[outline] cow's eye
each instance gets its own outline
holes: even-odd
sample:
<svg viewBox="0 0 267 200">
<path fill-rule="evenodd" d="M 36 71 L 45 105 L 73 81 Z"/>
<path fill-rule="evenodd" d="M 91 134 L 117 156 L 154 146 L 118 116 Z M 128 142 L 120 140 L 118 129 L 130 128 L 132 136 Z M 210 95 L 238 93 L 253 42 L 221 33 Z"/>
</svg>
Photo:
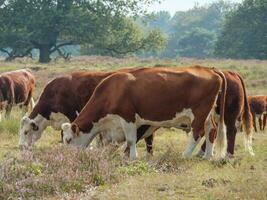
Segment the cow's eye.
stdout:
<svg viewBox="0 0 267 200">
<path fill-rule="evenodd" d="M 28 133 L 28 131 L 25 131 L 24 134 L 27 135 Z"/>
<path fill-rule="evenodd" d="M 69 144 L 70 144 L 70 143 L 72 139 L 71 137 L 70 139 L 66 139 L 66 143 Z"/>
</svg>

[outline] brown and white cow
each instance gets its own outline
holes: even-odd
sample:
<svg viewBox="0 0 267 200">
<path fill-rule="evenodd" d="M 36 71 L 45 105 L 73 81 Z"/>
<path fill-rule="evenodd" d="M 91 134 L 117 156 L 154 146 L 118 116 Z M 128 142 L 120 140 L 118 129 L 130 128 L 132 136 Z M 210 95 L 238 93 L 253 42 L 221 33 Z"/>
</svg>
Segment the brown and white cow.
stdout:
<svg viewBox="0 0 267 200">
<path fill-rule="evenodd" d="M 250 96 L 248 97 L 250 108 L 253 118 L 253 125 L 256 132 L 257 132 L 256 117 L 260 118 L 259 119 L 259 122 L 260 130 L 264 130 L 264 129 L 266 125 L 267 111 L 267 95 L 258 95 L 254 96 Z"/>
<path fill-rule="evenodd" d="M 115 72 L 74 72 L 74 73 L 63 75 L 54 79 L 47 84 L 43 90 L 36 105 L 35 106 L 29 116 L 25 116 L 22 118 L 19 132 L 20 136 L 19 144 L 23 149 L 28 147 L 34 144 L 41 136 L 43 132 L 48 126 L 52 126 L 55 130 L 61 130 L 61 124 L 67 122 L 72 122 L 76 118 L 78 113 L 80 112 L 91 96 L 95 88 L 99 83 L 103 79 Z M 122 69 L 119 71 L 129 71 L 134 69 Z M 143 135 L 143 132 L 138 134 Z M 140 129 L 141 132 L 144 129 Z"/>
<path fill-rule="evenodd" d="M 248 99 L 244 82 L 241 76 L 237 73 L 229 71 L 223 71 L 227 81 L 227 90 L 225 102 L 225 118 L 224 118 L 227 130 L 227 141 L 228 139 L 227 152 L 231 157 L 234 153 L 235 141 L 237 130 L 236 124 L 240 123 L 239 118 L 241 121 L 242 127 L 244 127 L 244 140 L 245 148 L 251 155 L 255 155 L 252 148 L 252 117 L 250 113 L 250 109 Z M 205 142 L 201 148 L 198 154 L 203 156 L 205 149 Z M 220 98 L 218 98 L 216 110 L 216 113 L 220 113 L 220 109 L 219 105 L 220 103 Z"/>
<path fill-rule="evenodd" d="M 22 109 L 24 115 L 28 110 L 28 107 L 33 108 L 34 104 L 33 98 L 32 97 L 35 86 L 35 79 L 34 75 L 29 71 L 31 70 L 22 69 L 24 70 L 19 70 L 1 73 L 0 76 L 0 111 L 1 111 L 5 110 L 5 116 L 8 118 L 10 115 L 12 108 L 15 105 L 19 105 Z"/>
<path fill-rule="evenodd" d="M 236 138 L 237 129 L 236 125 L 240 122 L 237 120 L 241 117 L 243 126 L 245 130 L 244 139 L 245 148 L 251 155 L 255 155 L 252 148 L 252 118 L 250 114 L 250 111 L 247 97 L 246 90 L 243 80 L 237 73 L 229 71 L 223 71 L 227 81 L 227 92 L 225 102 L 225 122 L 227 129 L 227 139 L 228 143 L 227 147 L 227 151 L 230 156 L 234 155 L 235 136 Z M 149 124 L 142 127 L 142 131 L 137 132 L 137 142 L 142 138 L 144 133 L 147 132 L 146 135 L 150 131 L 156 131 L 157 127 L 150 128 Z M 153 150 L 153 141 L 154 133 L 150 133 L 149 137 L 145 138 L 146 144 L 147 152 L 152 154 Z M 198 151 L 198 156 L 203 156 L 205 152 L 205 148 L 206 142 L 201 146 L 199 153 Z M 188 133 L 191 127 L 185 124 L 179 127 Z M 217 105 L 216 109 L 216 113 L 219 114 L 220 112 L 220 98 L 218 98 L 216 105 Z"/>
<path fill-rule="evenodd" d="M 36 105 L 35 106 L 29 116 L 24 116 L 21 121 L 21 124 L 19 132 L 20 136 L 19 145 L 25 148 L 32 145 L 40 138 L 42 133 L 48 126 L 52 126 L 56 130 L 61 130 L 61 124 L 65 122 L 71 122 L 77 117 L 77 113 L 80 112 L 91 96 L 95 88 L 101 80 L 112 73 L 98 72 L 75 72 L 73 73 L 64 75 L 57 77 L 48 83 L 43 90 Z"/>
<path fill-rule="evenodd" d="M 146 68 L 137 70 L 130 73 L 116 73 L 103 80 L 96 88 L 92 96 L 78 116 L 72 123 L 64 123 L 62 126 L 64 143 L 84 147 L 88 146 L 96 135 L 103 132 L 107 132 L 111 134 L 114 132 L 121 135 L 121 140 L 126 140 L 128 146 L 130 146 L 130 158 L 133 159 L 137 157 L 136 150 L 137 128 L 143 125 L 149 125 L 155 127 L 179 127 L 183 124 L 192 124 L 192 132 L 191 139 L 184 153 L 184 157 L 190 157 L 195 147 L 206 131 L 207 147 L 206 154 L 209 159 L 212 155 L 214 136 L 210 137 L 210 133 L 214 132 L 214 127 L 211 121 L 212 113 L 218 95 L 222 90 L 221 101 L 221 109 L 216 148 L 216 153 L 218 157 L 224 157 L 226 152 L 226 132 L 224 122 L 224 105 L 226 89 L 226 80 L 222 73 L 212 69 L 196 66 L 197 67 L 181 68 L 174 70 L 163 68 Z"/>
</svg>

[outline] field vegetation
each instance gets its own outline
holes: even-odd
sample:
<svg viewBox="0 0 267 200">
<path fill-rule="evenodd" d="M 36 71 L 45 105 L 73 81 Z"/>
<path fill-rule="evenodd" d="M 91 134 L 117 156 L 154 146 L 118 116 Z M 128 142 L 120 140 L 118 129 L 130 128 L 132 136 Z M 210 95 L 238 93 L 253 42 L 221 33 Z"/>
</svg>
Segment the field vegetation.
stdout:
<svg viewBox="0 0 267 200">
<path fill-rule="evenodd" d="M 253 139 L 254 148 L 256 155 L 252 157 L 244 151 L 242 133 L 238 133 L 237 137 L 236 152 L 234 158 L 221 162 L 203 160 L 194 156 L 190 159 L 181 158 L 188 138 L 184 131 L 173 129 L 161 129 L 157 131 L 154 144 L 154 156 L 147 156 L 145 150 L 145 145 L 143 141 L 138 144 L 139 157 L 134 162 L 124 158 L 121 149 L 110 146 L 100 149 L 77 149 L 59 144 L 60 134 L 52 129 L 48 128 L 31 152 L 20 152 L 18 148 L 18 132 L 21 115 L 19 110 L 15 109 L 10 119 L 4 119 L 0 124 L 0 199 L 200 199 L 214 200 L 219 199 L 236 199 L 245 200 L 258 199 L 262 200 L 267 198 L 267 131 L 254 134 Z M 177 59 L 139 59 L 132 57 L 121 59 L 91 56 L 93 57 L 76 57 L 67 62 L 61 60 L 53 61 L 48 64 L 40 64 L 35 61 L 26 59 L 20 59 L 10 62 L 0 61 L 0 72 L 26 68 L 30 68 L 37 77 L 37 88 L 34 96 L 36 100 L 47 82 L 60 74 L 81 70 L 87 71 L 104 70 L 114 70 L 124 67 L 140 67 L 147 66 L 151 67 L 166 66 L 186 66 L 198 64 L 210 67 L 216 67 L 223 70 L 232 70 L 241 74 L 245 81 L 249 94 L 267 94 L 267 61 L 251 60 L 227 60 L 205 59 L 201 60 L 181 58 Z"/>
</svg>

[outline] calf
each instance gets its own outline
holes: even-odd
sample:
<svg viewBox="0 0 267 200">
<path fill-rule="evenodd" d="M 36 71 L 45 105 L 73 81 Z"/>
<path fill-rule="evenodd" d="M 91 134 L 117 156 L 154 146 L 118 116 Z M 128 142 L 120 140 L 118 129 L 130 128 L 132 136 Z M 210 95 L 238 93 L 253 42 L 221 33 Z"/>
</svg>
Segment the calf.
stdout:
<svg viewBox="0 0 267 200">
<path fill-rule="evenodd" d="M 206 158 L 210 158 L 212 154 L 214 135 L 208 135 L 213 132 L 214 128 L 211 121 L 211 114 L 219 92 L 222 91 L 221 100 L 221 111 L 218 129 L 217 144 L 217 152 L 218 157 L 224 157 L 226 149 L 226 135 L 224 121 L 224 108 L 226 88 L 226 82 L 223 74 L 215 70 L 196 66 L 189 68 L 180 68 L 173 70 L 165 68 L 143 69 L 136 70 L 129 73 L 117 73 L 110 76 L 103 80 L 96 88 L 92 96 L 78 116 L 72 123 L 64 123 L 62 126 L 64 143 L 79 146 L 88 146 L 96 135 L 102 132 L 115 133 L 119 134 L 122 141 L 126 140 L 128 146 L 130 146 L 130 159 L 136 158 L 136 132 L 137 128 L 143 125 L 149 125 L 155 127 L 179 127 L 183 124 L 192 124 L 193 133 L 190 141 L 184 153 L 184 157 L 189 157 L 202 136 L 206 133 L 207 147 Z"/>
<path fill-rule="evenodd" d="M 19 105 L 22 109 L 23 113 L 25 113 L 28 111 L 29 107 L 32 109 L 34 105 L 34 102 L 32 97 L 35 86 L 35 79 L 34 75 L 28 70 L 24 69 L 23 70 L 19 70 L 8 72 L 7 72 L 0 74 L 0 110 L 5 110 L 5 115 L 7 119 L 9 117 L 13 106 L 15 105 Z"/>
<path fill-rule="evenodd" d="M 250 108 L 253 118 L 253 125 L 256 132 L 257 132 L 256 117 L 260 118 L 259 119 L 259 122 L 260 130 L 264 130 L 264 129 L 266 125 L 267 111 L 267 96 L 265 95 L 257 95 L 255 96 L 250 96 L 248 97 Z"/>
</svg>

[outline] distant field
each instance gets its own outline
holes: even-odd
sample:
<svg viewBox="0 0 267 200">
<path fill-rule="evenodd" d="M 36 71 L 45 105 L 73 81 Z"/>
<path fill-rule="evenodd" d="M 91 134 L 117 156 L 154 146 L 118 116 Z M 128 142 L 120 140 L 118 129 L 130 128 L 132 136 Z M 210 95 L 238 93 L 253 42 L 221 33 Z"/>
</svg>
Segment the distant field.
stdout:
<svg viewBox="0 0 267 200">
<path fill-rule="evenodd" d="M 48 128 L 31 153 L 21 155 L 18 149 L 18 130 L 21 113 L 16 108 L 12 115 L 11 119 L 0 122 L 0 199 L 86 199 L 161 199 L 194 199 L 201 200 L 230 199 L 246 200 L 257 199 L 262 200 L 267 198 L 267 131 L 254 134 L 254 146 L 256 157 L 251 157 L 244 151 L 242 133 L 238 133 L 235 157 L 229 161 L 220 163 L 202 160 L 195 157 L 191 159 L 183 159 L 181 154 L 187 142 L 187 136 L 183 131 L 168 129 L 161 129 L 156 133 L 154 157 L 146 157 L 144 141 L 138 144 L 139 158 L 135 161 L 125 160 L 120 149 L 116 150 L 110 146 L 104 149 L 80 150 L 65 147 L 59 144 L 59 133 Z M 224 70 L 232 70 L 240 73 L 244 79 L 249 94 L 267 94 L 267 61 L 249 60 L 199 60 L 182 58 L 177 60 L 159 59 L 139 59 L 135 58 L 117 59 L 106 57 L 80 57 L 74 58 L 69 62 L 59 61 L 43 65 L 31 60 L 19 60 L 12 62 L 0 61 L 0 72 L 24 68 L 31 68 L 37 78 L 37 87 L 35 99 L 37 99 L 45 84 L 53 78 L 63 73 L 81 70 L 114 70 L 125 67 L 157 66 L 161 65 L 172 66 L 184 66 L 198 64 L 211 67 L 217 67 Z"/>
</svg>

